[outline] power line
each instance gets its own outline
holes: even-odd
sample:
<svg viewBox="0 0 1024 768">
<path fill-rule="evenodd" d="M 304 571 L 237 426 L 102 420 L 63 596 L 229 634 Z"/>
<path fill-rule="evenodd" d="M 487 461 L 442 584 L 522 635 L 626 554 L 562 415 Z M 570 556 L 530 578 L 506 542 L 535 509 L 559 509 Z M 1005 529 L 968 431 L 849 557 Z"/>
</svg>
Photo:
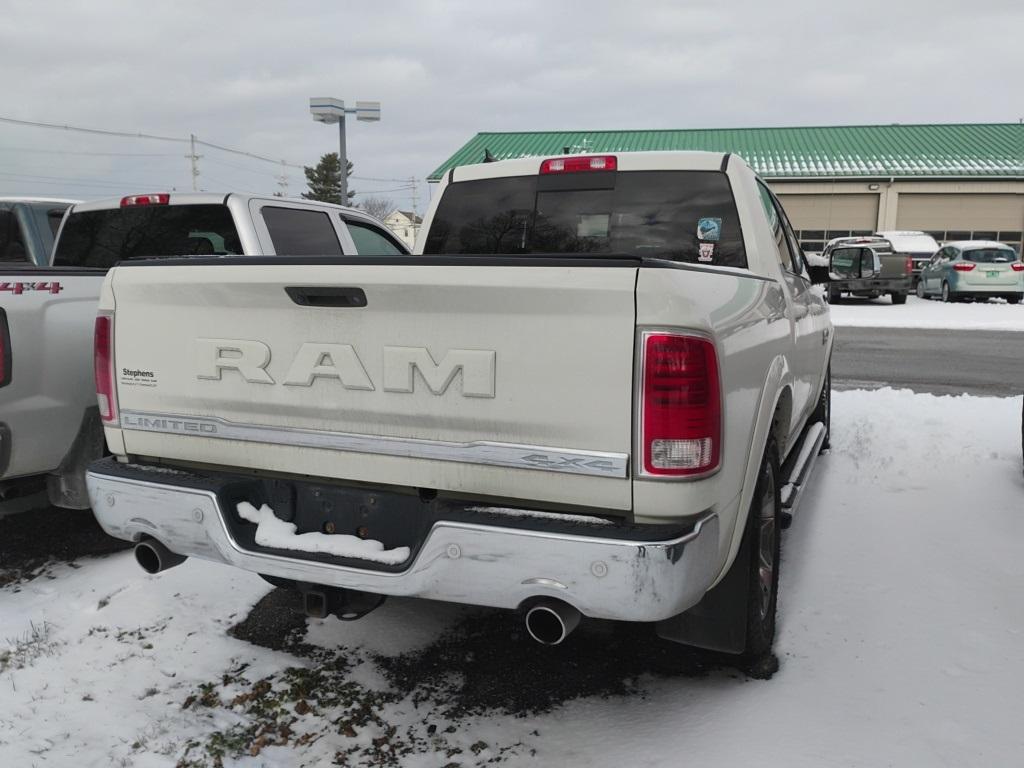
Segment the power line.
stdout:
<svg viewBox="0 0 1024 768">
<path fill-rule="evenodd" d="M 53 129 L 123 137 L 148 139 L 184 143 L 190 140 L 183 138 L 162 136 L 137 132 L 97 129 L 66 124 L 56 124 L 37 121 L 30 121 L 0 116 L 0 122 L 36 127 L 41 127 Z"/>
<path fill-rule="evenodd" d="M 0 151 L 5 151 L 25 153 L 48 154 L 85 156 L 113 157 L 178 157 L 177 153 L 141 153 L 119 152 L 101 152 L 70 150 L 60 150 L 20 147 L 0 146 Z"/>
</svg>

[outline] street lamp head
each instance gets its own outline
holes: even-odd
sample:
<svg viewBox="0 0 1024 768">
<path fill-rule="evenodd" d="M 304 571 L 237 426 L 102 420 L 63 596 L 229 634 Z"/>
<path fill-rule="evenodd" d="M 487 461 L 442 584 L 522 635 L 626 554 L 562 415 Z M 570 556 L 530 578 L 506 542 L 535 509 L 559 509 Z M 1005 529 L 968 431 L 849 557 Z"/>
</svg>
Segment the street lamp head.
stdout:
<svg viewBox="0 0 1024 768">
<path fill-rule="evenodd" d="M 356 118 L 360 121 L 379 121 L 381 113 L 381 106 L 379 101 L 356 101 Z"/>
<path fill-rule="evenodd" d="M 345 109 L 343 100 L 327 97 L 315 97 L 310 99 L 310 111 L 314 120 L 328 124 L 335 124 L 341 121 L 344 117 Z"/>
</svg>

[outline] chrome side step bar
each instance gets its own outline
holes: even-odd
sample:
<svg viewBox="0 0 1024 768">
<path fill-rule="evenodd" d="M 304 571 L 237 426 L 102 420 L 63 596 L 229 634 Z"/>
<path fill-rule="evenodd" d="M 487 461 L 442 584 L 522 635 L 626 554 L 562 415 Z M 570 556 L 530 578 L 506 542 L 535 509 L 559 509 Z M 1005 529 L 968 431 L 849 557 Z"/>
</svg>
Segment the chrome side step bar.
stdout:
<svg viewBox="0 0 1024 768">
<path fill-rule="evenodd" d="M 799 450 L 795 452 L 795 459 L 791 459 L 784 464 L 783 473 L 787 479 L 780 489 L 783 528 L 788 528 L 798 507 L 825 438 L 826 434 L 824 423 L 816 422 L 806 428 L 802 437 Z"/>
</svg>

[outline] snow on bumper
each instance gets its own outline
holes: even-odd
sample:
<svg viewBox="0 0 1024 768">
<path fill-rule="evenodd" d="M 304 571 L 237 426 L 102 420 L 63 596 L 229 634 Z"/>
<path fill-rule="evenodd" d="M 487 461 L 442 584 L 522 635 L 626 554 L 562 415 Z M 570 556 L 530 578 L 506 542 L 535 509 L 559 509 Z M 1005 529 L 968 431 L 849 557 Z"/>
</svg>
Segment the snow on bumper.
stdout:
<svg viewBox="0 0 1024 768">
<path fill-rule="evenodd" d="M 401 572 L 387 572 L 251 551 L 240 546 L 230 533 L 215 492 L 175 485 L 173 473 L 151 480 L 117 476 L 116 470 L 89 471 L 87 479 L 94 514 L 107 534 L 133 542 L 150 536 L 178 554 L 197 557 L 280 578 L 396 596 L 408 596 L 511 609 L 534 597 L 545 596 L 565 600 L 589 617 L 630 621 L 660 621 L 690 608 L 699 601 L 718 573 L 719 522 L 716 513 L 707 514 L 685 533 L 664 541 L 637 541 L 440 520 L 434 524 L 413 561 Z"/>
</svg>

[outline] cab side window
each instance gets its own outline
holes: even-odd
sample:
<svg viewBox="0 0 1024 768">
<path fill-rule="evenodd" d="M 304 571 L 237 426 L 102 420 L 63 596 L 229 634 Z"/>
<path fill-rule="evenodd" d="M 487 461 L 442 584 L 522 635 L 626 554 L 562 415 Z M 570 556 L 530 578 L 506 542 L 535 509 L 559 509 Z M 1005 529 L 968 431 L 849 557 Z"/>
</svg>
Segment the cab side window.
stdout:
<svg viewBox="0 0 1024 768">
<path fill-rule="evenodd" d="M 762 183 L 758 181 L 758 189 L 776 244 L 779 260 L 784 269 L 793 274 L 806 276 L 803 257 L 797 240 L 781 206 L 768 189 Z"/>
<path fill-rule="evenodd" d="M 272 206 L 263 206 L 261 213 L 277 255 L 300 256 L 342 256 L 342 250 L 329 215 L 326 211 L 303 210 Z"/>
<path fill-rule="evenodd" d="M 358 255 L 380 256 L 407 255 L 405 250 L 397 245 L 391 237 L 378 228 L 370 224 L 347 219 L 346 224 L 355 246 Z"/>
<path fill-rule="evenodd" d="M 0 209 L 0 262 L 24 262 L 29 261 L 29 253 L 23 238 L 20 224 L 14 212 L 10 210 Z"/>
</svg>

